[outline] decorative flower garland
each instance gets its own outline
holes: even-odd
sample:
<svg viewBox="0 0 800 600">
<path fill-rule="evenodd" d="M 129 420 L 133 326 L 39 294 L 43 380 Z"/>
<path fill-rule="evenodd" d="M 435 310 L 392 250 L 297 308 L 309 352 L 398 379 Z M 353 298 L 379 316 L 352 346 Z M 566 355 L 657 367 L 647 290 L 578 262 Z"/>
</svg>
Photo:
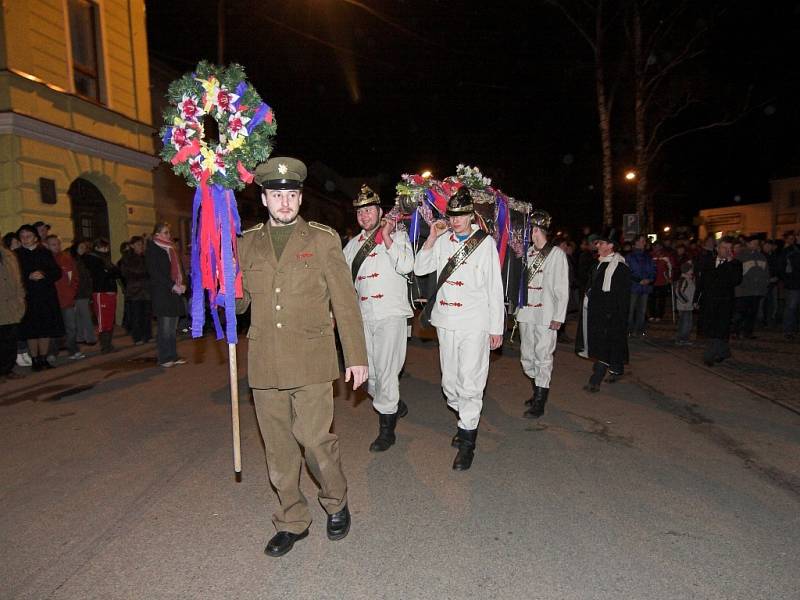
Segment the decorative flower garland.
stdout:
<svg viewBox="0 0 800 600">
<path fill-rule="evenodd" d="M 272 139 L 276 132 L 276 124 L 273 111 L 261 98 L 254 88 L 246 79 L 244 69 L 236 63 L 222 69 L 202 60 L 194 71 L 171 83 L 167 95 L 169 105 L 164 112 L 164 125 L 160 132 L 163 144 L 160 155 L 164 161 L 169 162 L 177 175 L 183 176 L 189 186 L 196 187 L 203 181 L 209 185 L 219 185 L 225 188 L 239 190 L 253 179 L 252 170 L 271 155 Z M 219 132 L 219 139 L 213 147 L 208 142 L 203 122 L 203 118 L 214 118 Z"/>
</svg>

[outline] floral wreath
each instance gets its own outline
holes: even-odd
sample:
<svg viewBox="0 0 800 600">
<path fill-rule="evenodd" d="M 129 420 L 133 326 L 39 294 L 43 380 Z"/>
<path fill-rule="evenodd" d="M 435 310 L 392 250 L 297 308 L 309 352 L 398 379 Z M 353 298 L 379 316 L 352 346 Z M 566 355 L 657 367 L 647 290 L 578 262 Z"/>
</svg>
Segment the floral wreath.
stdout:
<svg viewBox="0 0 800 600">
<path fill-rule="evenodd" d="M 163 114 L 164 124 L 160 132 L 163 144 L 160 155 L 164 161 L 169 162 L 177 175 L 183 176 L 189 186 L 196 187 L 201 183 L 239 190 L 252 181 L 254 167 L 268 158 L 272 150 L 272 142 L 277 126 L 272 109 L 264 103 L 252 84 L 246 81 L 244 69 L 238 64 L 222 67 L 215 66 L 206 61 L 201 61 L 192 73 L 184 75 L 170 84 L 167 95 L 169 103 Z M 219 141 L 212 147 L 206 138 L 203 118 L 214 118 L 219 132 Z"/>
</svg>

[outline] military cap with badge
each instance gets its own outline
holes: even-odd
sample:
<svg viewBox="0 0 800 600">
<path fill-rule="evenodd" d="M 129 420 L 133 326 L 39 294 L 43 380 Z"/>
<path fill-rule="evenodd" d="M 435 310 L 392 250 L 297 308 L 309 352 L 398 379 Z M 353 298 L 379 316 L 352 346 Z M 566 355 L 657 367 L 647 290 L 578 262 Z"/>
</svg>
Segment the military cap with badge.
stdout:
<svg viewBox="0 0 800 600">
<path fill-rule="evenodd" d="M 307 176 L 307 169 L 304 163 L 297 159 L 289 157 L 274 157 L 263 163 L 258 165 L 255 171 L 254 181 L 265 189 L 294 190 L 299 190 L 303 188 L 303 183 Z"/>
</svg>

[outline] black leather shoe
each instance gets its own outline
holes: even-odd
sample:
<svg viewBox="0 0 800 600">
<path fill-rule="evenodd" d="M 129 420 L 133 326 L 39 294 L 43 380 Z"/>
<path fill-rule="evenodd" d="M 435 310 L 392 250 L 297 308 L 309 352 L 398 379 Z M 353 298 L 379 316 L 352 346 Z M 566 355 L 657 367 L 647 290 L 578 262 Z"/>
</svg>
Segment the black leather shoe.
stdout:
<svg viewBox="0 0 800 600">
<path fill-rule="evenodd" d="M 538 418 L 543 415 L 549 392 L 549 388 L 536 387 L 534 395 L 534 400 L 531 406 L 524 412 L 523 416 L 526 418 Z"/>
<path fill-rule="evenodd" d="M 536 389 L 537 389 L 535 381 L 535 379 L 531 379 L 531 383 L 533 391 L 533 394 L 530 398 L 525 401 L 525 405 L 527 406 L 531 406 L 534 404 Z"/>
<path fill-rule="evenodd" d="M 369 452 L 382 452 L 388 450 L 396 441 L 395 429 L 398 417 L 398 413 L 393 414 L 379 414 L 379 433 L 377 437 L 372 443 L 369 448 Z"/>
<path fill-rule="evenodd" d="M 342 539 L 347 536 L 350 528 L 351 520 L 349 509 L 346 504 L 343 509 L 333 514 L 328 515 L 327 522 L 327 535 L 329 539 L 334 541 Z"/>
<path fill-rule="evenodd" d="M 464 431 L 459 428 L 458 428 L 456 433 L 451 440 L 451 446 L 459 449 L 463 441 L 461 437 L 461 432 Z"/>
<path fill-rule="evenodd" d="M 280 531 L 270 539 L 264 551 L 268 556 L 277 557 L 283 556 L 291 550 L 295 542 L 308 536 L 308 528 L 305 531 L 299 534 L 284 531 Z"/>
<path fill-rule="evenodd" d="M 473 430 L 464 430 L 459 428 L 457 436 L 461 440 L 461 444 L 458 448 L 458 452 L 454 460 L 452 468 L 458 471 L 468 470 L 471 466 L 474 456 L 475 443 L 477 435 L 477 429 Z"/>
<path fill-rule="evenodd" d="M 408 415 L 408 408 L 406 404 L 401 400 L 399 400 L 397 415 L 398 418 L 402 418 Z"/>
</svg>

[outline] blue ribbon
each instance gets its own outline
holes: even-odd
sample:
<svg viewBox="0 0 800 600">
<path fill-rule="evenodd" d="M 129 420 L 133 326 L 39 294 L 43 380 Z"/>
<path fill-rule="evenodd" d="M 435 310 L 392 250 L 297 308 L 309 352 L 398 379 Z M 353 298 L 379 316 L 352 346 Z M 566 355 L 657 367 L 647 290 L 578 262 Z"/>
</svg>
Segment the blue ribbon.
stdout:
<svg viewBox="0 0 800 600">
<path fill-rule="evenodd" d="M 245 126 L 249 134 L 251 134 L 254 128 L 262 122 L 265 118 L 270 108 L 266 103 L 262 103 L 253 115 L 250 121 Z"/>
<path fill-rule="evenodd" d="M 496 200 L 498 212 L 497 217 L 497 239 L 496 243 L 498 251 L 499 252 L 501 248 L 503 238 L 503 234 L 506 230 L 508 225 L 508 207 L 506 198 L 500 194 L 496 194 Z"/>
<path fill-rule="evenodd" d="M 247 89 L 247 84 L 242 80 L 237 86 L 234 93 L 240 97 L 235 101 L 235 106 L 238 112 L 240 104 Z"/>
<path fill-rule="evenodd" d="M 419 238 L 420 233 L 419 228 L 419 216 L 418 209 L 414 209 L 411 216 L 409 228 L 409 237 L 413 248 L 415 246 Z"/>
<path fill-rule="evenodd" d="M 232 190 L 216 184 L 211 187 L 211 191 L 215 226 L 220 234 L 221 256 L 217 255 L 214 248 L 210 248 L 209 265 L 212 272 L 219 272 L 220 264 L 227 266 L 223 273 L 225 294 L 219 294 L 219 290 L 211 289 L 206 291 L 217 340 L 225 337 L 228 343 L 237 343 L 237 322 L 235 310 L 236 299 L 235 283 L 239 265 L 234 265 L 233 246 L 233 236 L 240 233 L 241 227 L 235 195 Z M 191 268 L 192 272 L 192 297 L 190 311 L 192 319 L 192 338 L 202 337 L 205 320 L 205 302 L 200 261 L 200 235 L 198 218 L 201 210 L 212 210 L 211 206 L 201 206 L 202 192 L 199 186 L 195 193 L 193 205 Z M 225 324 L 224 333 L 219 314 L 219 308 L 223 308 L 225 316 Z"/>
<path fill-rule="evenodd" d="M 192 243 L 191 252 L 191 304 L 190 308 L 192 336 L 193 338 L 202 337 L 205 315 L 204 298 L 200 265 L 200 242 L 198 232 L 198 219 L 202 196 L 202 192 L 199 185 L 195 191 L 192 212 L 193 213 L 191 239 Z"/>
<path fill-rule="evenodd" d="M 220 217 L 222 256 L 224 277 L 225 295 L 217 297 L 217 305 L 224 308 L 226 320 L 226 334 L 227 342 L 233 344 L 237 343 L 235 303 L 235 274 L 233 253 L 232 226 L 238 219 L 234 218 L 234 223 L 229 218 L 236 213 L 236 203 L 233 191 L 214 184 L 212 192 L 215 196 L 215 206 L 219 206 Z M 219 330 L 217 339 L 221 338 Z"/>
</svg>

